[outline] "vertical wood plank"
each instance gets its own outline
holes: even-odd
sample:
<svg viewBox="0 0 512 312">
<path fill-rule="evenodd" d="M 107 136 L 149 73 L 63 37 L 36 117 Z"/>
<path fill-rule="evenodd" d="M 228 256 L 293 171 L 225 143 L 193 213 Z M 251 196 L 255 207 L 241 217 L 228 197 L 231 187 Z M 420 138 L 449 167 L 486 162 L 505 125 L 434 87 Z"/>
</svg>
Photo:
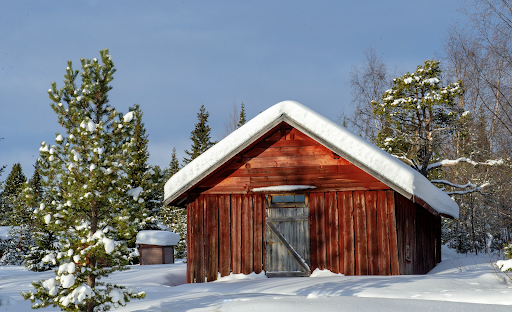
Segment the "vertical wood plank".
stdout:
<svg viewBox="0 0 512 312">
<path fill-rule="evenodd" d="M 253 270 L 253 206 L 252 199 L 251 195 L 243 195 L 242 198 L 242 265 L 241 269 L 242 273 L 246 274 L 250 274 Z"/>
<path fill-rule="evenodd" d="M 338 215 L 338 211 L 336 196 L 336 192 L 329 192 L 325 194 L 326 208 L 328 212 L 328 220 L 326 228 L 328 232 L 327 257 L 327 268 L 333 272 L 338 273 L 340 272 L 339 265 L 339 257 L 338 232 L 339 226 Z"/>
<path fill-rule="evenodd" d="M 398 243 L 397 227 L 396 216 L 396 209 L 394 197 L 395 192 L 391 190 L 390 191 L 386 191 L 387 195 L 387 205 L 389 227 L 390 255 L 390 266 L 392 275 L 396 275 L 400 274 L 399 271 Z"/>
<path fill-rule="evenodd" d="M 266 212 L 267 206 L 266 197 L 265 195 L 261 195 L 262 203 L 261 207 L 262 221 L 262 262 L 263 262 L 262 266 L 262 270 L 263 270 L 267 271 L 266 266 L 266 238 L 267 240 L 266 233 Z"/>
<path fill-rule="evenodd" d="M 325 206 L 325 200 L 324 193 L 317 193 L 317 209 L 318 213 L 317 236 L 318 239 L 317 244 L 319 247 L 319 253 L 318 257 L 319 261 L 319 269 L 326 269 L 326 238 L 325 221 L 326 217 Z"/>
<path fill-rule="evenodd" d="M 368 255 L 369 275 L 379 275 L 378 264 L 378 243 L 377 220 L 377 191 L 365 191 L 365 204 L 366 210 L 367 228 L 368 250 Z"/>
<path fill-rule="evenodd" d="M 379 274 L 384 275 L 391 275 L 390 264 L 390 253 L 389 236 L 388 232 L 389 226 L 387 206 L 387 191 L 378 191 L 377 198 L 377 209 L 378 221 L 379 242 L 378 246 L 379 256 Z"/>
<path fill-rule="evenodd" d="M 196 218 L 197 233 L 196 237 L 197 237 L 195 244 L 196 244 L 196 254 L 197 258 L 196 265 L 196 277 L 195 283 L 205 283 L 205 267 L 204 238 L 204 198 L 202 194 L 196 199 L 197 207 L 195 213 L 196 214 L 195 218 Z"/>
<path fill-rule="evenodd" d="M 341 192 L 337 192 L 336 195 L 338 219 L 338 245 L 339 267 L 339 273 L 345 274 L 344 269 L 345 255 L 345 241 L 344 243 L 345 235 L 344 236 L 345 228 L 345 209 L 343 201 L 343 196 Z"/>
<path fill-rule="evenodd" d="M 311 264 L 310 268 L 312 271 L 318 268 L 318 245 L 317 226 L 318 218 L 317 214 L 316 193 L 309 193 L 310 215 L 310 235 L 311 257 Z"/>
<path fill-rule="evenodd" d="M 262 208 L 263 204 L 262 195 L 258 194 L 253 196 L 254 212 L 254 242 L 253 251 L 254 249 L 253 268 L 255 273 L 259 273 L 262 271 L 263 259 L 263 223 Z"/>
<path fill-rule="evenodd" d="M 191 283 L 195 281 L 193 280 L 194 274 L 194 267 L 195 263 L 194 252 L 194 244 L 191 237 L 195 237 L 195 232 L 193 228 L 195 221 L 193 218 L 194 214 L 194 202 L 188 203 L 187 208 L 187 275 L 186 280 L 187 278 L 187 283 Z"/>
<path fill-rule="evenodd" d="M 218 240 L 219 242 L 218 233 L 218 204 L 217 195 L 205 195 L 205 207 L 206 213 L 205 215 L 207 219 L 205 220 L 206 228 L 205 246 L 206 264 L 206 273 L 207 281 L 212 281 L 216 280 L 219 271 L 218 262 Z"/>
<path fill-rule="evenodd" d="M 409 266 L 409 274 L 416 274 L 415 268 L 414 266 L 416 262 L 416 253 L 415 255 L 416 247 L 416 212 L 415 205 L 411 201 L 407 200 L 409 211 L 408 217 L 409 223 L 409 230 L 407 239 L 410 247 L 410 255 L 411 261 L 408 262 Z"/>
<path fill-rule="evenodd" d="M 366 216 L 365 195 L 363 191 L 357 191 L 352 194 L 354 194 L 355 236 L 355 249 L 356 275 L 368 275 L 369 271 L 368 259 L 367 242 Z"/>
<path fill-rule="evenodd" d="M 218 195 L 219 207 L 219 264 L 221 276 L 227 276 L 230 274 L 231 262 L 231 250 L 230 231 L 231 233 L 230 224 L 231 215 L 230 212 L 230 195 Z"/>
<path fill-rule="evenodd" d="M 344 259 L 344 275 L 356 275 L 355 240 L 355 233 L 354 210 L 354 199 L 353 192 L 342 192 L 337 195 L 342 194 L 341 198 L 343 207 L 344 217 L 344 223 L 342 236 L 344 249 L 343 255 Z"/>
<path fill-rule="evenodd" d="M 231 269 L 234 274 L 238 274 L 241 273 L 241 251 L 242 247 L 241 238 L 241 195 L 231 195 L 231 245 L 232 265 Z"/>
<path fill-rule="evenodd" d="M 324 223 L 322 225 L 324 229 L 326 239 L 325 241 L 326 257 L 325 264 L 325 268 L 332 271 L 332 257 L 331 246 L 332 248 L 331 241 L 332 223 L 331 212 L 330 197 L 327 191 L 324 195 Z"/>
<path fill-rule="evenodd" d="M 439 216 L 440 217 L 436 217 L 436 241 L 436 264 L 441 262 L 441 217 Z"/>
</svg>

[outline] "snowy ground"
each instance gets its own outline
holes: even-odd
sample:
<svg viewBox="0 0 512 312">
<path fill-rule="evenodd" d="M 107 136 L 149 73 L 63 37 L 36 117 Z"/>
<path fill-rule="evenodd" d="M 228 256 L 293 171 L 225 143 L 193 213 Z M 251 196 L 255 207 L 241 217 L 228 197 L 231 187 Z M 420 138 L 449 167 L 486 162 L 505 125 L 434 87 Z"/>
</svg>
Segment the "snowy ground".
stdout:
<svg viewBox="0 0 512 312">
<path fill-rule="evenodd" d="M 337 275 L 303 278 L 271 278 L 241 279 L 227 278 L 223 281 L 201 284 L 184 284 L 186 264 L 180 263 L 169 265 L 135 266 L 129 271 L 113 274 L 111 280 L 126 286 L 135 286 L 147 293 L 146 299 L 133 301 L 123 308 L 114 311 L 291 311 L 372 311 L 512 311 L 512 283 L 497 276 L 487 262 L 487 256 L 460 257 L 445 260 L 427 275 L 405 276 L 341 276 Z M 35 273 L 18 266 L 0 266 L 0 300 L 4 303 L 0 307 L 0 311 L 30 311 L 30 303 L 22 299 L 20 292 L 30 290 L 31 280 L 51 278 L 52 272 Z M 443 249 L 443 258 L 449 258 L 447 250 Z M 56 311 L 56 309 L 46 309 L 42 311 Z"/>
</svg>

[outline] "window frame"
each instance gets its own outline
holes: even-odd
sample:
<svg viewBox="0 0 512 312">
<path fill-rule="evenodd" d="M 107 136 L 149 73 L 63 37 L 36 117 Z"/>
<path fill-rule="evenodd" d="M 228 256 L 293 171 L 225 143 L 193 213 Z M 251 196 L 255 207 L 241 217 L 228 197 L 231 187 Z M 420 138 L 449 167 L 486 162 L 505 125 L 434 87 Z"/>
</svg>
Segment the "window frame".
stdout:
<svg viewBox="0 0 512 312">
<path fill-rule="evenodd" d="M 274 194 L 269 194 L 265 196 L 267 201 L 267 207 L 270 208 L 290 208 L 305 207 L 309 207 L 309 197 L 307 193 L 276 193 Z M 283 202 L 273 203 L 272 201 L 272 197 L 275 196 L 283 196 L 283 200 L 285 195 L 293 195 L 295 200 L 295 195 L 304 195 L 304 202 Z"/>
</svg>

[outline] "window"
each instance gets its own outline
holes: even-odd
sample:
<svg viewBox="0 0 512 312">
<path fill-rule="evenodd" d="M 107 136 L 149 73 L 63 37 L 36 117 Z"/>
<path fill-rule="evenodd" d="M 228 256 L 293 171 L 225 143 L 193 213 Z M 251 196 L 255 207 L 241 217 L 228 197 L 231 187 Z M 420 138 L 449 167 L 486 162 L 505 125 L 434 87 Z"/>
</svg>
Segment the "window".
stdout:
<svg viewBox="0 0 512 312">
<path fill-rule="evenodd" d="M 302 207 L 308 204 L 306 202 L 307 199 L 305 195 L 306 194 L 277 194 L 275 195 L 268 195 L 267 199 L 268 199 L 269 208 L 270 207 Z"/>
</svg>

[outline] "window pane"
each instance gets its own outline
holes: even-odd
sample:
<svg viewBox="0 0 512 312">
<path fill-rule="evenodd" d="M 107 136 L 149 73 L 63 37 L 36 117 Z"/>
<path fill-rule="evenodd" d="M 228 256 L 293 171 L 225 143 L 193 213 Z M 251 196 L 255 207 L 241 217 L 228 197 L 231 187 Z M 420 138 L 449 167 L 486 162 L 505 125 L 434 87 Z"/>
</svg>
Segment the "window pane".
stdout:
<svg viewBox="0 0 512 312">
<path fill-rule="evenodd" d="M 294 196 L 292 195 L 284 195 L 284 202 L 293 202 L 294 200 Z"/>
<path fill-rule="evenodd" d="M 283 202 L 283 196 L 279 195 L 277 196 L 272 196 L 272 203 L 276 203 Z"/>
<path fill-rule="evenodd" d="M 305 196 L 304 194 L 302 195 L 295 195 L 295 202 L 305 202 Z"/>
</svg>

